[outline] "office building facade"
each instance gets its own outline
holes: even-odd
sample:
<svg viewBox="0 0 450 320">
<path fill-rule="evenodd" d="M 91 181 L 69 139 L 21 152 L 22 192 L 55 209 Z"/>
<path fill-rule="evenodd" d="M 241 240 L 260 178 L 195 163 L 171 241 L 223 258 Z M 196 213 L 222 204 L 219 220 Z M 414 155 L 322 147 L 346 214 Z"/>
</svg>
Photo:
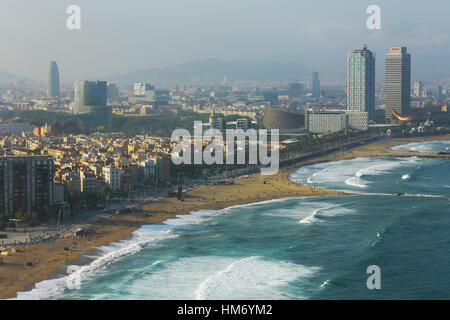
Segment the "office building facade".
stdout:
<svg viewBox="0 0 450 320">
<path fill-rule="evenodd" d="M 411 58 L 406 47 L 392 47 L 386 55 L 386 65 L 385 98 L 386 102 L 385 117 L 388 122 L 393 120 L 392 110 L 398 114 L 404 116 L 410 114 L 411 78 Z"/>
<path fill-rule="evenodd" d="M 78 115 L 90 127 L 96 128 L 100 126 L 107 128 L 110 128 L 112 119 L 111 109 L 107 105 L 107 83 L 104 81 L 77 81 L 74 85 L 74 113 Z"/>
</svg>

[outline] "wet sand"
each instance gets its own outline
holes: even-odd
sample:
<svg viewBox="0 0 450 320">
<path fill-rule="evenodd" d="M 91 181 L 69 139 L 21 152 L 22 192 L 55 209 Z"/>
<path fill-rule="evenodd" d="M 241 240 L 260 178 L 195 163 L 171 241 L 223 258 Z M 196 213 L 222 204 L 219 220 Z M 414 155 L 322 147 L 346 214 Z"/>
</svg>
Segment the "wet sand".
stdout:
<svg viewBox="0 0 450 320">
<path fill-rule="evenodd" d="M 411 142 L 422 141 L 450 140 L 450 135 L 419 138 L 406 138 L 382 140 L 373 143 L 361 145 L 350 150 L 342 151 L 300 162 L 281 169 L 276 175 L 270 176 L 254 175 L 235 179 L 235 185 L 220 185 L 206 186 L 185 192 L 184 201 L 180 201 L 175 198 L 166 198 L 143 205 L 143 212 L 124 215 L 103 217 L 87 227 L 96 232 L 84 238 L 74 238 L 71 234 L 63 239 L 58 239 L 50 243 L 30 245 L 26 247 L 18 247 L 24 251 L 3 257 L 3 264 L 0 264 L 0 299 L 17 297 L 15 293 L 31 289 L 34 283 L 45 280 L 59 271 L 61 266 L 78 263 L 88 263 L 90 259 L 81 259 L 83 253 L 93 253 L 98 247 L 130 237 L 141 225 L 159 223 L 178 214 L 183 214 L 204 209 L 219 209 L 235 205 L 289 197 L 336 195 L 344 195 L 345 193 L 332 190 L 322 189 L 293 183 L 288 179 L 288 175 L 302 166 L 320 162 L 350 159 L 357 157 L 392 156 L 432 156 L 437 154 L 422 154 L 410 152 L 396 151 L 389 149 L 394 146 Z M 32 262 L 32 266 L 27 266 L 28 262 Z M 63 250 L 66 246 L 70 250 Z"/>
</svg>

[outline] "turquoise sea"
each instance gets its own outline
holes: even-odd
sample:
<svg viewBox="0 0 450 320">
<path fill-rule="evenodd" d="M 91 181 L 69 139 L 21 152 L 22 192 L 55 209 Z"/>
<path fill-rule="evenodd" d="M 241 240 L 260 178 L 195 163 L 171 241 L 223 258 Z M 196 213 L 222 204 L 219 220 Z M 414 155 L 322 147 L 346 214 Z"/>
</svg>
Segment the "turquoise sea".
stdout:
<svg viewBox="0 0 450 320">
<path fill-rule="evenodd" d="M 31 291 L 19 293 L 18 299 L 350 299 L 450 299 L 450 160 L 411 158 L 361 158 L 317 164 L 302 168 L 289 176 L 292 180 L 300 183 L 352 192 L 351 196 L 338 196 L 291 198 L 232 207 L 221 210 L 202 211 L 168 220 L 164 224 L 145 226 L 135 232 L 133 238 L 102 247 L 92 263 L 75 272 L 82 279 L 80 288 L 69 290 L 65 277 L 41 282 Z M 366 269 L 369 265 L 378 265 L 381 271 L 381 290 L 368 290 Z M 402 146 L 403 150 L 445 150 L 450 142 L 431 142 Z"/>
</svg>

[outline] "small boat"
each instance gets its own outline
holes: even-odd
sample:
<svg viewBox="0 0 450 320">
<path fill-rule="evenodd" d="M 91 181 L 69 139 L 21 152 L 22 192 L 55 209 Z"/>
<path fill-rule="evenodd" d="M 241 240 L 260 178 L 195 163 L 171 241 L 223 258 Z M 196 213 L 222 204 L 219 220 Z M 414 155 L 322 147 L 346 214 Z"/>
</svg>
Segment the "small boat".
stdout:
<svg viewBox="0 0 450 320">
<path fill-rule="evenodd" d="M 404 193 L 398 193 L 395 195 L 400 196 L 404 195 Z"/>
</svg>

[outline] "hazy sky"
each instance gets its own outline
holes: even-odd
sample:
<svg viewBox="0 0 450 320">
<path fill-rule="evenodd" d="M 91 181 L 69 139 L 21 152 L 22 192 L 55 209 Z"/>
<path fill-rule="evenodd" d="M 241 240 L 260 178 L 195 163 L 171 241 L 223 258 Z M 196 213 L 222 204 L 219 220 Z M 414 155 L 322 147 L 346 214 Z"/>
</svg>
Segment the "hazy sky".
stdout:
<svg viewBox="0 0 450 320">
<path fill-rule="evenodd" d="M 49 61 L 55 59 L 58 63 L 63 81 L 87 78 L 99 78 L 106 75 L 142 68 L 165 66 L 189 61 L 213 58 L 229 61 L 241 59 L 261 59 L 279 55 L 298 56 L 299 61 L 309 65 L 314 64 L 322 74 L 345 75 L 346 53 L 360 43 L 366 43 L 377 55 L 378 68 L 384 67 L 384 55 L 391 46 L 408 46 L 418 73 L 431 68 L 437 72 L 446 72 L 450 69 L 450 1 L 446 0 L 313 0 L 93 0 L 0 0 L 0 70 L 18 74 L 37 80 L 46 80 Z M 366 7 L 374 3 L 381 7 L 382 30 L 370 31 L 366 28 Z M 66 9 L 71 3 L 81 7 L 81 30 L 67 30 L 66 25 Z M 425 67 L 428 60 L 431 64 Z"/>
</svg>

